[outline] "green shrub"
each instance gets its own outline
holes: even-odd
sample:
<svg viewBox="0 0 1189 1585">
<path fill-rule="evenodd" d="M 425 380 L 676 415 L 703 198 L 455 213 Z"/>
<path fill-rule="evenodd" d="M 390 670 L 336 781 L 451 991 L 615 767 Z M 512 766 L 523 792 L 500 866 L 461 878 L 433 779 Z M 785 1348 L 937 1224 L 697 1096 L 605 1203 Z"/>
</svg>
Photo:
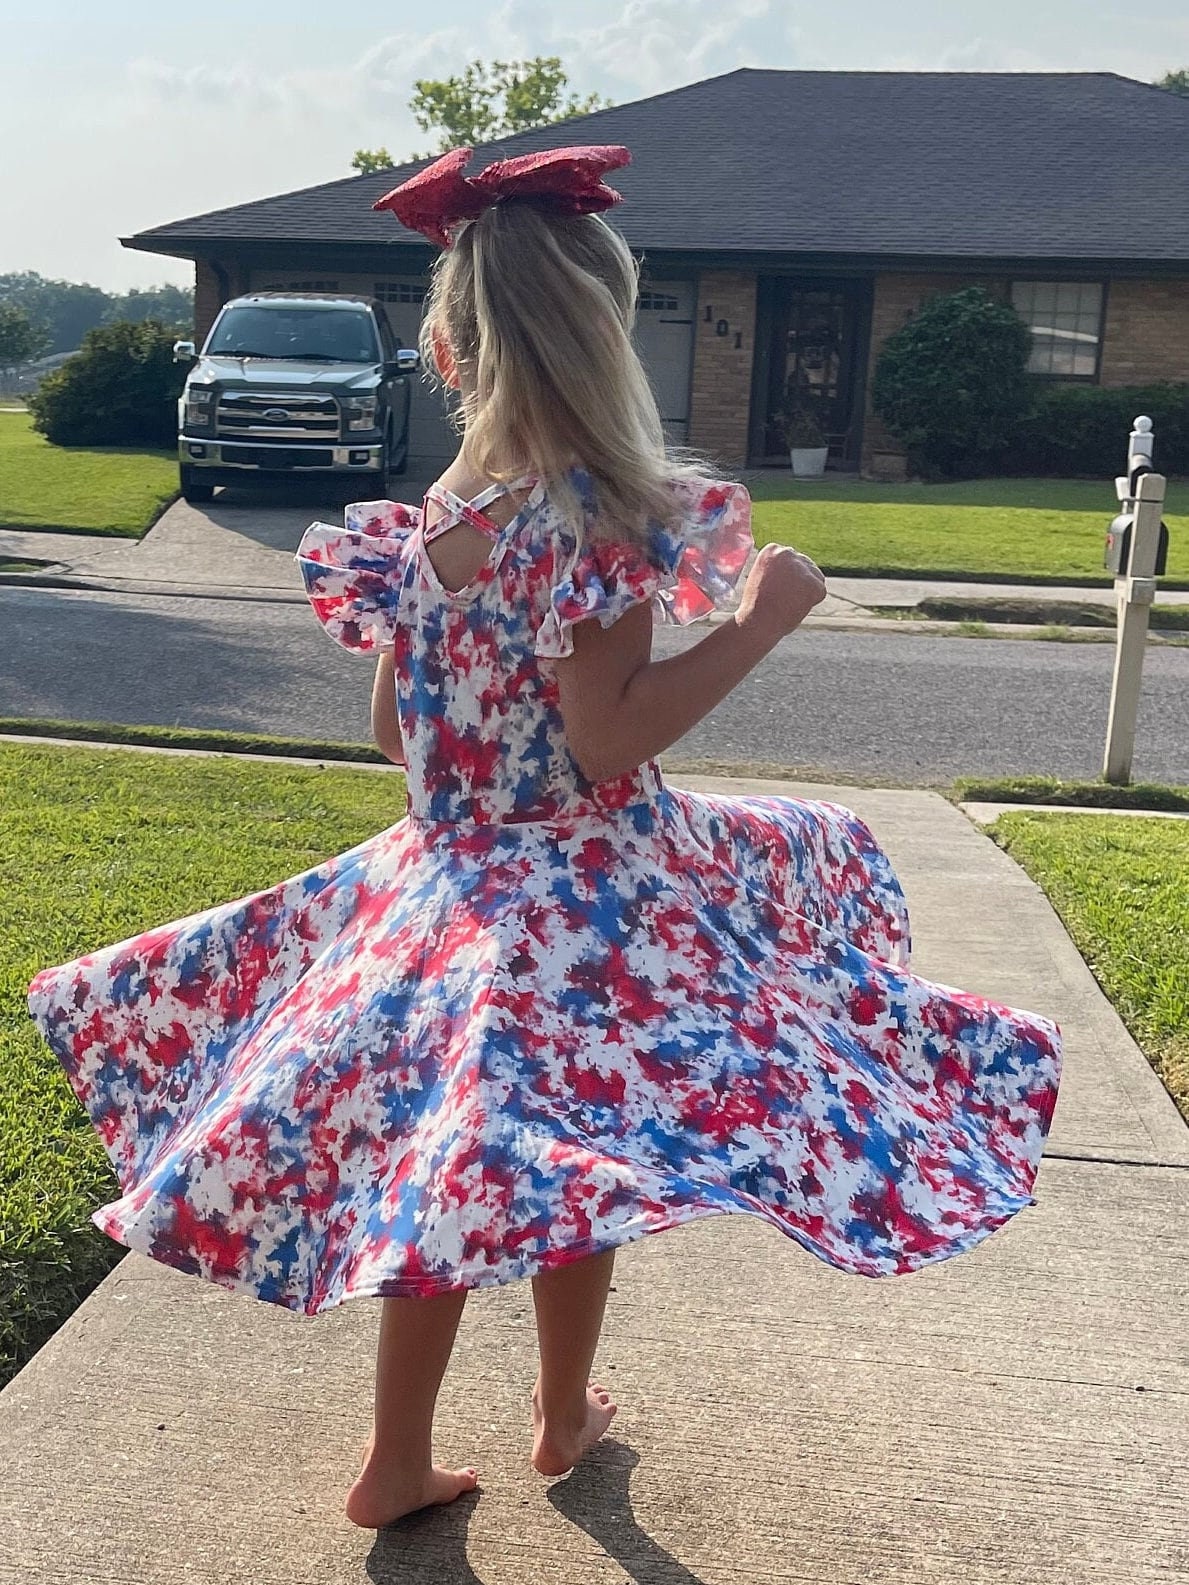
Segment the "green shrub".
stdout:
<svg viewBox="0 0 1189 1585">
<path fill-rule="evenodd" d="M 1029 477 L 1038 475 L 1111 477 L 1125 470 L 1128 435 L 1135 417 L 1143 413 L 1152 418 L 1156 439 L 1155 464 L 1164 474 L 1189 475 L 1189 383 L 1114 388 L 1035 381 L 1029 412 L 1002 464 L 1003 472 Z"/>
<path fill-rule="evenodd" d="M 88 331 L 80 351 L 42 381 L 38 390 L 27 399 L 37 429 L 53 444 L 64 446 L 135 446 L 170 447 L 176 442 L 177 404 L 186 372 L 171 358 L 175 333 L 154 320 L 140 323 L 121 322 Z"/>
<path fill-rule="evenodd" d="M 929 479 L 972 477 L 994 470 L 1018 431 L 1029 404 L 1031 383 L 1025 369 L 1031 348 L 1031 332 L 1016 311 L 979 287 L 933 298 L 884 343 L 873 380 L 872 397 L 875 410 L 907 452 L 910 471 Z"/>
</svg>

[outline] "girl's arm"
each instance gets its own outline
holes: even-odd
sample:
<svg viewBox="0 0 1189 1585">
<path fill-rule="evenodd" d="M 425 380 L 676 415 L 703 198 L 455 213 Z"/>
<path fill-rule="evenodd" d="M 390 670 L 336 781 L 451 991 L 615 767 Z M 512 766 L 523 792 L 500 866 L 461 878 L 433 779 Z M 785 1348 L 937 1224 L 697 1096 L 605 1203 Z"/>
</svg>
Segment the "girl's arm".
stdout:
<svg viewBox="0 0 1189 1585">
<path fill-rule="evenodd" d="M 756 557 L 737 612 L 696 645 L 678 655 L 656 662 L 651 660 L 652 611 L 647 603 L 634 607 L 606 630 L 595 619 L 577 623 L 573 630 L 573 655 L 555 661 L 562 712 L 568 743 L 586 778 L 595 782 L 624 774 L 670 747 L 720 703 L 778 642 L 797 627 L 826 593 L 825 578 L 810 559 L 788 548 L 768 545 Z"/>
<path fill-rule="evenodd" d="M 371 728 L 375 742 L 385 757 L 394 763 L 402 766 L 406 763 L 403 744 L 396 709 L 395 681 L 393 651 L 386 649 L 380 652 L 374 679 L 371 701 Z"/>
</svg>

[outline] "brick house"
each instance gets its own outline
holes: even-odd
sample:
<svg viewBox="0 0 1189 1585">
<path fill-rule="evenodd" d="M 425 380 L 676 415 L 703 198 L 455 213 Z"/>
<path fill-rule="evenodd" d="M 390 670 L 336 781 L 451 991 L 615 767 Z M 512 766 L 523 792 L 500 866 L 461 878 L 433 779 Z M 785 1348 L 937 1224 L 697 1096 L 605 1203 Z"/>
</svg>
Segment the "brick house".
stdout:
<svg viewBox="0 0 1189 1585">
<path fill-rule="evenodd" d="M 613 217 L 644 262 L 638 337 L 670 434 L 734 466 L 788 463 L 773 417 L 794 402 L 813 405 L 829 434 L 831 466 L 895 478 L 904 461 L 869 408 L 870 379 L 882 343 L 928 296 L 978 282 L 1013 303 L 1034 329 L 1033 369 L 1044 378 L 1117 385 L 1189 378 L 1189 100 L 1115 74 L 806 72 L 746 69 L 504 141 L 478 156 L 499 157 L 565 142 L 626 143 L 634 163 L 613 178 L 626 197 Z M 275 287 L 361 291 L 382 297 L 401 339 L 413 343 L 433 250 L 370 203 L 419 167 L 411 164 L 376 176 L 354 177 L 179 221 L 124 239 L 125 246 L 195 260 L 197 333 L 203 335 L 222 301 L 248 290 Z M 414 404 L 413 447 L 426 460 L 449 450 L 450 435 L 437 398 L 426 389 Z"/>
</svg>

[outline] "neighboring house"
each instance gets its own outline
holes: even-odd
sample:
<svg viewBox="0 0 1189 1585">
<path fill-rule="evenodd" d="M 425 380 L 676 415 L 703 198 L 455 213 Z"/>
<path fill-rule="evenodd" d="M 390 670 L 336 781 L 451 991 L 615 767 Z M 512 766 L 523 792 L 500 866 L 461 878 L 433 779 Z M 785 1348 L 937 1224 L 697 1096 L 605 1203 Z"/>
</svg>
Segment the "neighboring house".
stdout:
<svg viewBox="0 0 1189 1585">
<path fill-rule="evenodd" d="M 625 143 L 634 162 L 611 178 L 626 197 L 612 217 L 645 262 L 638 338 L 671 435 L 736 466 L 787 462 L 773 418 L 794 399 L 815 404 L 831 437 L 831 465 L 894 478 L 904 461 L 869 409 L 870 377 L 883 340 L 931 295 L 979 282 L 1014 304 L 1034 328 L 1033 369 L 1044 378 L 1115 385 L 1189 377 L 1189 99 L 1109 73 L 857 73 L 745 70 L 502 141 L 479 152 L 475 162 L 563 143 Z M 351 178 L 183 220 L 123 240 L 131 248 L 195 259 L 197 331 L 203 335 L 221 301 L 249 289 L 275 287 L 372 292 L 387 302 L 399 335 L 413 343 L 433 250 L 370 203 L 420 167 L 412 163 L 378 175 Z M 414 407 L 414 449 L 427 459 L 449 450 L 450 434 L 437 399 L 427 390 Z"/>
<path fill-rule="evenodd" d="M 42 379 L 49 373 L 54 371 L 75 354 L 71 351 L 52 354 L 43 358 L 13 366 L 0 368 L 0 395 L 26 395 L 37 389 Z"/>
</svg>

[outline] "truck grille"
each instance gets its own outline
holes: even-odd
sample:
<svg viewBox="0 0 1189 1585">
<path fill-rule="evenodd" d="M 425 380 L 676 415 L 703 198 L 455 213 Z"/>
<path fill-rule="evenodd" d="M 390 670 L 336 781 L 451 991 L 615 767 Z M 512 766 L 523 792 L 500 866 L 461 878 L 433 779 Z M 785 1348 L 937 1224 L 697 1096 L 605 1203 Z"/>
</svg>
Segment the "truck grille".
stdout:
<svg viewBox="0 0 1189 1585">
<path fill-rule="evenodd" d="M 291 392 L 270 394 L 225 392 L 220 394 L 216 411 L 216 430 L 219 435 L 231 438 L 317 439 L 324 441 L 334 441 L 340 438 L 340 412 L 334 398 L 326 395 L 308 395 Z"/>
<path fill-rule="evenodd" d="M 272 471 L 277 470 L 309 468 L 333 468 L 335 460 L 335 450 L 330 447 L 321 448 L 292 446 L 276 447 L 255 447 L 244 445 L 224 454 L 223 460 L 238 466 L 256 467 Z"/>
</svg>

